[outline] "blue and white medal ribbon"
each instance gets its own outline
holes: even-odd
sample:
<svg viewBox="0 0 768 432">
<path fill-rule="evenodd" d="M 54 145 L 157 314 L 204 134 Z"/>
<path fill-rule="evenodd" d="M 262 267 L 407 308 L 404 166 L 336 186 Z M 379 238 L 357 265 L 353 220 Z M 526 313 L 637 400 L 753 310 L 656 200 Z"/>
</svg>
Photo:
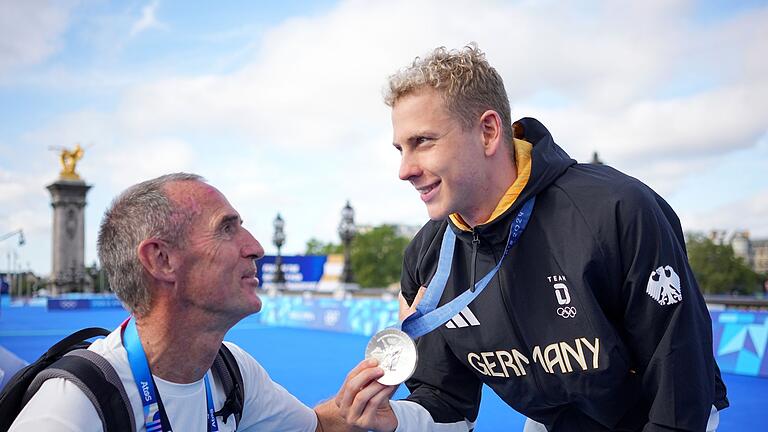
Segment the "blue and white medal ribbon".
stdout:
<svg viewBox="0 0 768 432">
<path fill-rule="evenodd" d="M 414 313 L 395 326 L 382 330 L 373 336 L 366 347 L 366 358 L 376 358 L 385 373 L 378 381 L 386 385 L 396 385 L 408 379 L 414 373 L 418 357 L 413 340 L 434 330 L 449 320 L 470 304 L 485 288 L 498 271 L 508 253 L 519 239 L 531 216 L 536 198 L 532 197 L 523 206 L 511 224 L 508 240 L 504 252 L 495 267 L 471 288 L 467 290 L 449 302 L 438 308 L 437 305 L 444 291 L 451 272 L 456 236 L 449 224 L 443 236 L 437 269 Z"/>
<path fill-rule="evenodd" d="M 430 282 L 424 295 L 416 308 L 415 312 L 399 324 L 400 329 L 414 339 L 432 331 L 452 318 L 472 302 L 485 288 L 498 271 L 508 253 L 517 242 L 525 228 L 531 216 L 535 201 L 535 197 L 531 197 L 523 206 L 511 225 L 507 243 L 504 252 L 494 268 L 475 284 L 474 290 L 467 290 L 448 303 L 438 308 L 437 305 L 444 291 L 451 269 L 456 236 L 450 226 L 446 228 L 442 241 L 437 270 Z"/>
<path fill-rule="evenodd" d="M 134 318 L 130 319 L 125 328 L 123 335 L 123 343 L 126 350 L 131 370 L 142 401 L 144 416 L 144 422 L 147 432 L 172 432 L 171 426 L 154 383 L 146 356 L 140 341 Z M 207 428 L 209 432 L 217 432 L 218 428 L 212 396 L 211 388 L 207 373 L 204 378 L 206 392 L 207 414 Z"/>
</svg>

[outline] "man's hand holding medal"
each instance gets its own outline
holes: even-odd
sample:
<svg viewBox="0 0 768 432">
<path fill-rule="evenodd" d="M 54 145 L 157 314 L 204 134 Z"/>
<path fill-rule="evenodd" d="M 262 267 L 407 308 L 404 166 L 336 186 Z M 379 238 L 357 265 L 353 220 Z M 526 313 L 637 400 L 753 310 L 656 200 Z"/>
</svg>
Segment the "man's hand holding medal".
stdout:
<svg viewBox="0 0 768 432">
<path fill-rule="evenodd" d="M 397 420 L 389 403 L 389 399 L 399 385 L 410 377 L 416 367 L 416 352 L 414 343 L 409 336 L 400 330 L 393 328 L 387 328 L 373 336 L 366 349 L 366 359 L 357 365 L 347 376 L 335 399 L 335 403 L 347 423 L 369 430 L 382 431 L 394 431 L 397 426 Z M 415 311 L 427 288 L 421 286 L 412 304 L 408 305 L 401 293 L 399 297 L 399 319 L 401 323 Z"/>
</svg>

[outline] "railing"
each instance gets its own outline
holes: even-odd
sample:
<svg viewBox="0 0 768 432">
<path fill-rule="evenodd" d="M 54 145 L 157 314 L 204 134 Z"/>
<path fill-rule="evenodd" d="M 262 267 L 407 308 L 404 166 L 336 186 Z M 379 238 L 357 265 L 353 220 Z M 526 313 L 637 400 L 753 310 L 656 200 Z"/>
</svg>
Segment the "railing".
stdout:
<svg viewBox="0 0 768 432">
<path fill-rule="evenodd" d="M 704 297 L 707 304 L 711 310 L 757 310 L 768 311 L 768 298 L 762 298 L 743 296 L 719 295 L 705 295 Z"/>
</svg>

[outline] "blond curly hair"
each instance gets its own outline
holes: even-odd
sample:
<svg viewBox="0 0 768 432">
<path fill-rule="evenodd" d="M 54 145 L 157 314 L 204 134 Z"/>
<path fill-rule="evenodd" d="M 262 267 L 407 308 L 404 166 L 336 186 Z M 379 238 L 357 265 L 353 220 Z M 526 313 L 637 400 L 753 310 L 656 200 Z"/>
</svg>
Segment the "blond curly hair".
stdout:
<svg viewBox="0 0 768 432">
<path fill-rule="evenodd" d="M 498 113 L 502 121 L 504 138 L 507 143 L 511 145 L 513 138 L 513 133 L 509 101 L 502 79 L 498 73 L 487 61 L 484 53 L 472 42 L 461 49 L 449 50 L 445 47 L 438 47 L 424 58 L 416 57 L 412 64 L 390 76 L 384 91 L 384 102 L 392 108 L 398 100 L 425 87 L 434 88 L 441 94 L 449 111 L 455 115 L 465 129 L 471 128 L 483 112 L 490 109 Z"/>
</svg>

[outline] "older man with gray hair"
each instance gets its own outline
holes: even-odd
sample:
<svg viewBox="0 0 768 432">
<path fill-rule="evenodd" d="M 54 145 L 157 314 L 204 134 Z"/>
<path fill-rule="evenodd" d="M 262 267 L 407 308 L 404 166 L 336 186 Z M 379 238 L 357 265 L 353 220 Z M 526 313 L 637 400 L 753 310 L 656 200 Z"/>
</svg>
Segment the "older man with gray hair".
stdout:
<svg viewBox="0 0 768 432">
<path fill-rule="evenodd" d="M 264 249 L 243 225 L 241 217 L 220 192 L 197 175 L 178 172 L 134 185 L 117 197 L 104 216 L 98 238 L 98 253 L 113 290 L 133 316 L 105 338 L 94 342 L 89 349 L 105 358 L 116 371 L 130 402 L 135 423 L 119 430 L 178 431 L 255 430 L 282 431 L 348 430 L 335 414 L 336 406 L 327 402 L 313 411 L 272 380 L 254 358 L 233 343 L 222 344 L 233 354 L 243 378 L 244 395 L 242 415 L 239 423 L 217 415 L 226 398 L 221 380 L 210 371 L 227 331 L 243 318 L 261 310 L 255 261 L 264 255 Z M 54 378 L 45 382 L 19 415 L 10 430 L 19 431 L 101 431 L 103 427 L 94 405 L 79 387 L 64 378 Z"/>
</svg>

